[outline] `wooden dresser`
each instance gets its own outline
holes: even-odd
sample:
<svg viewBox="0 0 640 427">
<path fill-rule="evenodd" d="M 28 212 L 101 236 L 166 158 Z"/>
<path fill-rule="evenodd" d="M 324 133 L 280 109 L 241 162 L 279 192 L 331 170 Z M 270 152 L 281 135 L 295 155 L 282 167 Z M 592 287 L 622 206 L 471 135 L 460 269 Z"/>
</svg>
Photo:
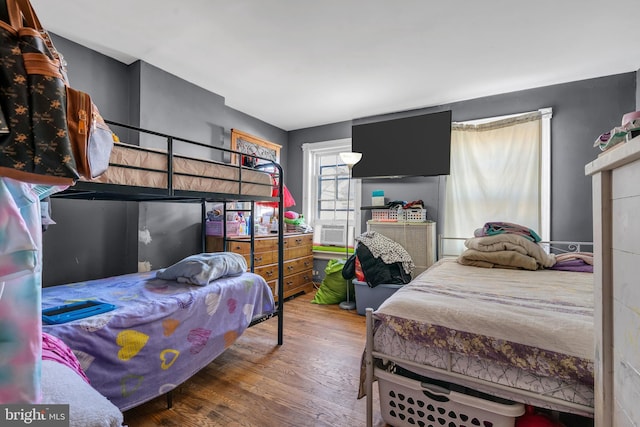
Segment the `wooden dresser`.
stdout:
<svg viewBox="0 0 640 427">
<path fill-rule="evenodd" d="M 595 359 L 594 363 L 595 427 L 624 426 L 636 426 L 640 418 L 640 308 L 640 287 L 637 282 L 640 275 L 640 226 L 638 220 L 640 209 L 640 135 L 630 141 L 620 144 L 600 154 L 598 158 L 585 167 L 586 174 L 592 176 L 594 241 L 594 299 Z"/>
<path fill-rule="evenodd" d="M 284 283 L 284 297 L 287 298 L 301 292 L 309 292 L 313 290 L 313 233 L 285 233 L 284 238 L 284 269 L 283 273 Z M 279 276 L 278 267 L 278 238 L 275 234 L 265 236 L 256 236 L 254 244 L 254 272 L 265 278 L 272 290 L 277 301 L 277 280 Z M 244 255 L 249 266 L 251 265 L 249 237 L 237 239 L 233 241 L 227 242 L 227 251 L 238 253 Z M 213 252 L 222 250 L 222 237 L 207 236 L 206 243 L 206 251 Z"/>
</svg>

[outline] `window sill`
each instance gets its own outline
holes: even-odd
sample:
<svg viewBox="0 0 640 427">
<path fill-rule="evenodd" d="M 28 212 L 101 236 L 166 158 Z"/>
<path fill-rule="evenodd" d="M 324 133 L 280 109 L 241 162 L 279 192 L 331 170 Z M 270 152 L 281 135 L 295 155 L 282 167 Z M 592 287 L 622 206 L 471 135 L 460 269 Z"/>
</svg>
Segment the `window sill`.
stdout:
<svg viewBox="0 0 640 427">
<path fill-rule="evenodd" d="M 314 247 L 313 251 L 313 255 L 314 259 L 324 260 L 337 259 L 344 259 L 346 255 L 345 253 L 345 249 L 341 247 L 335 247 L 335 251 L 333 248 L 321 247 Z M 353 254 L 353 249 L 349 247 L 349 255 Z"/>
</svg>

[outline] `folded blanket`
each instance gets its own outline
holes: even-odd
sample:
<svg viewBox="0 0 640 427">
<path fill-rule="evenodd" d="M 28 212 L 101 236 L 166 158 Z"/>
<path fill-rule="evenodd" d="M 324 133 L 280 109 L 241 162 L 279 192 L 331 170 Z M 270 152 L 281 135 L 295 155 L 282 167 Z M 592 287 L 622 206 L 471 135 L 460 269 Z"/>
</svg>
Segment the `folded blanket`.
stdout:
<svg viewBox="0 0 640 427">
<path fill-rule="evenodd" d="M 556 263 L 550 269 L 569 271 L 588 272 L 593 273 L 593 253 L 589 252 L 570 252 L 556 255 Z"/>
<path fill-rule="evenodd" d="M 531 257 L 542 267 L 552 267 L 556 262 L 556 255 L 546 253 L 543 247 L 523 236 L 516 234 L 507 233 L 488 236 L 471 238 L 465 241 L 465 246 L 470 249 L 474 249 L 481 252 L 508 251 L 512 251 Z"/>
<path fill-rule="evenodd" d="M 572 260 L 582 260 L 585 264 L 593 265 L 593 253 L 589 252 L 570 252 L 556 255 L 557 262 Z"/>
<path fill-rule="evenodd" d="M 487 268 L 509 268 L 516 269 L 537 270 L 539 267 L 535 258 L 520 253 L 516 251 L 506 250 L 501 251 L 485 252 L 474 249 L 466 249 L 458 258 L 458 264 Z"/>
<path fill-rule="evenodd" d="M 535 231 L 527 227 L 517 224 L 506 222 L 488 222 L 481 229 L 477 229 L 474 233 L 476 237 L 496 235 L 497 234 L 503 234 L 507 233 L 520 235 L 534 242 L 538 242 L 542 240 Z"/>
<path fill-rule="evenodd" d="M 593 273 L 593 265 L 586 262 L 582 259 L 567 259 L 563 260 L 560 260 L 553 266 L 549 269 L 556 270 L 569 271 L 582 272 Z"/>
</svg>

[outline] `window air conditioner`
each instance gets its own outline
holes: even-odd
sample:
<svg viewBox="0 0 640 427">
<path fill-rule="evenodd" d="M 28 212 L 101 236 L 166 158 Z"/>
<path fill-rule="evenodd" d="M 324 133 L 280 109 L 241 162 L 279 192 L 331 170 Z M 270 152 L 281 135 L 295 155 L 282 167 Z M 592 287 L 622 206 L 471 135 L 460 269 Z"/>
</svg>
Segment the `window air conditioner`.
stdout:
<svg viewBox="0 0 640 427">
<path fill-rule="evenodd" d="M 344 246 L 345 242 L 346 234 L 346 225 L 321 225 L 321 244 L 327 246 Z"/>
</svg>

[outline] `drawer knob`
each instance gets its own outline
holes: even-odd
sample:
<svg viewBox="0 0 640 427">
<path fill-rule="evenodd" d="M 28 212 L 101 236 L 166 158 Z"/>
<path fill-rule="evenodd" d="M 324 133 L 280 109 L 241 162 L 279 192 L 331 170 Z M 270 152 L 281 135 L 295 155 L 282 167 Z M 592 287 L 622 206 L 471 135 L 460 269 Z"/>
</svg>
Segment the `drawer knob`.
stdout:
<svg viewBox="0 0 640 427">
<path fill-rule="evenodd" d="M 266 275 L 270 277 L 273 275 L 273 271 L 268 270 L 268 271 L 265 272 Z"/>
<path fill-rule="evenodd" d="M 254 261 L 256 262 L 260 262 L 262 261 L 262 257 L 261 256 L 259 257 L 254 257 Z"/>
</svg>

